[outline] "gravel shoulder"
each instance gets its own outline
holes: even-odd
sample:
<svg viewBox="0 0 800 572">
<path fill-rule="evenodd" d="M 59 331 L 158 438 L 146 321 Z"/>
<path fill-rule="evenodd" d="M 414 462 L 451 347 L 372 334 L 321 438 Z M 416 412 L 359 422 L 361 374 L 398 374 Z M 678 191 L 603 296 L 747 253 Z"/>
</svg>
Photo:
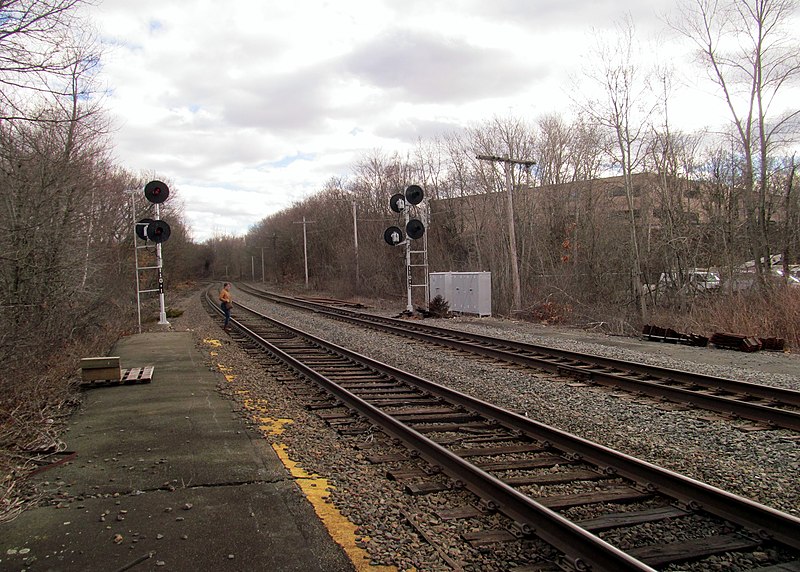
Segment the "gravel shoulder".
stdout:
<svg viewBox="0 0 800 572">
<path fill-rule="evenodd" d="M 779 385 L 800 390 L 800 353 L 764 351 L 749 353 L 717 348 L 710 346 L 705 348 L 651 341 L 625 336 L 619 336 L 574 329 L 538 325 L 520 321 L 491 318 L 458 317 L 453 319 L 435 321 L 436 325 L 548 346 L 595 354 L 693 371 L 714 372 L 737 380 Z"/>
</svg>

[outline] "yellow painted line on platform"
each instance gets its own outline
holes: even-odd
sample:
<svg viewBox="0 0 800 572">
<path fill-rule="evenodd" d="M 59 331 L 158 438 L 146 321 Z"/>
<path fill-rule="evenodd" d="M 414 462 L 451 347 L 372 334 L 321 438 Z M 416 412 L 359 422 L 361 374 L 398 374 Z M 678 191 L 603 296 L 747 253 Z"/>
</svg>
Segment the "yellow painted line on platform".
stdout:
<svg viewBox="0 0 800 572">
<path fill-rule="evenodd" d="M 272 447 L 283 464 L 291 474 L 335 542 L 341 546 L 353 564 L 354 568 L 357 572 L 398 572 L 398 568 L 390 566 L 376 566 L 370 565 L 371 558 L 366 550 L 356 545 L 357 538 L 368 540 L 366 536 L 356 534 L 357 527 L 338 510 L 333 503 L 325 500 L 332 486 L 324 477 L 307 472 L 288 456 L 286 444 L 273 444 Z M 294 423 L 293 419 L 269 417 L 269 401 L 261 398 L 244 398 L 242 401 L 244 408 L 252 412 L 254 421 L 261 424 L 259 428 L 266 437 L 280 435 L 288 424 Z M 217 364 L 221 372 L 232 371 L 232 368 Z M 237 376 L 225 374 L 226 379 L 231 383 Z M 248 395 L 248 391 L 238 390 L 239 395 Z"/>
<path fill-rule="evenodd" d="M 267 435 L 276 436 L 282 434 L 286 426 L 295 422 L 291 419 L 254 416 L 254 420 L 260 424 L 259 429 Z"/>
<path fill-rule="evenodd" d="M 286 444 L 273 444 L 273 449 L 294 478 L 333 538 L 344 550 L 358 572 L 376 571 L 381 572 L 396 572 L 398 568 L 389 566 L 373 566 L 369 564 L 371 559 L 368 552 L 355 544 L 356 538 L 356 526 L 347 519 L 332 503 L 325 500 L 328 495 L 328 489 L 333 488 L 325 478 L 307 472 L 288 456 Z"/>
</svg>

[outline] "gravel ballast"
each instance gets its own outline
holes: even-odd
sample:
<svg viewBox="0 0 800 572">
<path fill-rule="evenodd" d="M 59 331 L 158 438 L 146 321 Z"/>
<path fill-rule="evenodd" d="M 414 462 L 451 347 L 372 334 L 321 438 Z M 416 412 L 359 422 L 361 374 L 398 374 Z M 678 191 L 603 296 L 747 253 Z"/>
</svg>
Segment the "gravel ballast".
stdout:
<svg viewBox="0 0 800 572">
<path fill-rule="evenodd" d="M 798 435 L 788 430 L 746 431 L 743 423 L 717 419 L 700 410 L 665 410 L 648 401 L 600 388 L 578 384 L 547 374 L 504 367 L 393 336 L 378 334 L 309 313 L 263 302 L 234 289 L 234 299 L 303 330 L 393 366 L 517 412 L 544 423 L 788 513 L 800 517 L 800 456 Z M 192 331 L 211 363 L 233 368 L 235 381 L 219 385 L 243 415 L 253 417 L 244 404 L 245 399 L 266 398 L 270 416 L 293 419 L 282 434 L 272 439 L 287 444 L 291 458 L 307 469 L 327 477 L 334 485 L 329 498 L 360 530 L 359 545 L 367 549 L 372 564 L 397 565 L 400 569 L 451 570 L 454 562 L 468 570 L 504 570 L 535 562 L 534 550 L 548 551 L 534 540 L 489 549 L 466 547 L 459 538 L 471 524 L 465 521 L 440 521 L 432 515 L 436 507 L 449 502 L 436 495 L 410 498 L 399 483 L 385 479 L 386 466 L 371 465 L 356 447 L 364 444 L 366 437 L 341 437 L 298 403 L 294 394 L 222 332 L 220 322 L 209 317 L 198 293 L 182 301 L 183 316 L 172 320 L 171 329 Z M 434 325 L 566 349 L 699 372 L 800 390 L 800 360 L 792 354 L 750 354 L 706 348 L 689 348 L 490 318 L 430 320 Z M 224 340 L 213 358 L 203 340 L 212 338 Z M 419 530 L 430 532 L 433 542 L 425 541 Z"/>
</svg>

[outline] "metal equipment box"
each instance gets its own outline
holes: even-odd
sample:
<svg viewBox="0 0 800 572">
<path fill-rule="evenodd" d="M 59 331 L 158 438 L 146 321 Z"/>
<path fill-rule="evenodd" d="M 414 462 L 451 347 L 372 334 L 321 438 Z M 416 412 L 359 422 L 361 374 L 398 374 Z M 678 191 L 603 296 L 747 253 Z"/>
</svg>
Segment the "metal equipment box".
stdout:
<svg viewBox="0 0 800 572">
<path fill-rule="evenodd" d="M 429 296 L 432 301 L 436 296 L 440 296 L 449 303 L 451 312 L 470 314 L 475 314 L 481 317 L 491 316 L 491 272 L 437 272 L 429 274 Z"/>
</svg>

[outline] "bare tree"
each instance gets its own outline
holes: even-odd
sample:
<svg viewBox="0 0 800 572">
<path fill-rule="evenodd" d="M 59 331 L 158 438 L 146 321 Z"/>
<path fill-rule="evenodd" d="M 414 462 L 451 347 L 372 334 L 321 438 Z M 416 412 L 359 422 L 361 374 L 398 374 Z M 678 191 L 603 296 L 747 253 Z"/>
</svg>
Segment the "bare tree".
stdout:
<svg viewBox="0 0 800 572">
<path fill-rule="evenodd" d="M 34 110 L 42 108 L 42 103 L 69 92 L 70 78 L 74 77 L 76 62 L 87 57 L 85 50 L 75 50 L 76 38 L 81 38 L 81 31 L 86 29 L 86 25 L 79 20 L 78 9 L 87 0 L 5 0 L 0 3 L 0 88 L 0 117 L 7 119 L 48 119 L 39 116 Z"/>
<path fill-rule="evenodd" d="M 538 131 L 535 137 L 535 154 L 537 161 L 535 172 L 540 186 L 545 185 L 561 184 L 566 182 L 570 179 L 571 163 L 571 148 L 573 140 L 573 135 L 570 127 L 560 115 L 550 114 L 538 119 Z"/>
<path fill-rule="evenodd" d="M 503 189 L 506 193 L 506 217 L 508 261 L 512 284 L 513 310 L 519 312 L 522 308 L 522 284 L 519 257 L 519 249 L 524 240 L 518 240 L 515 231 L 517 215 L 513 206 L 514 189 L 520 187 L 523 179 L 528 186 L 530 182 L 530 169 L 522 166 L 532 164 L 533 144 L 532 130 L 524 121 L 513 118 L 495 118 L 480 128 L 472 129 L 471 134 L 476 155 L 476 169 L 486 181 L 492 182 L 485 186 L 489 189 Z M 502 169 L 495 168 L 498 163 L 502 163 Z"/>
<path fill-rule="evenodd" d="M 796 156 L 793 154 L 784 170 L 785 189 L 784 206 L 784 221 L 783 230 L 784 237 L 782 249 L 782 268 L 785 280 L 789 280 L 790 270 L 789 266 L 791 257 L 797 253 L 797 249 L 798 235 L 800 235 L 800 210 L 796 190 L 796 173 L 797 169 Z"/>
<path fill-rule="evenodd" d="M 658 278 L 662 275 L 669 276 L 671 291 L 679 294 L 678 302 L 682 305 L 689 301 L 689 291 L 684 286 L 689 268 L 698 266 L 694 252 L 702 243 L 702 235 L 699 231 L 699 194 L 697 181 L 699 174 L 694 171 L 701 140 L 699 136 L 673 130 L 669 110 L 675 73 L 670 66 L 659 66 L 654 73 L 654 84 L 659 87 L 657 108 L 660 112 L 660 122 L 653 122 L 645 165 L 646 169 L 655 175 L 652 200 L 654 216 L 659 221 L 652 234 L 648 233 L 648 250 L 651 254 L 651 268 L 648 293 L 653 303 L 662 294 L 661 289 L 664 285 Z"/>
<path fill-rule="evenodd" d="M 712 80 L 716 83 L 729 110 L 736 136 L 735 140 L 742 158 L 743 197 L 750 248 L 758 274 L 762 276 L 769 264 L 771 249 L 769 218 L 771 163 L 773 153 L 789 134 L 787 129 L 800 113 L 798 108 L 774 109 L 780 100 L 779 96 L 800 74 L 800 46 L 789 28 L 797 3 L 793 0 L 694 0 L 684 5 L 681 20 L 674 26 L 696 44 L 700 61 L 705 65 Z"/>
<path fill-rule="evenodd" d="M 438 173 L 428 204 L 431 217 L 429 241 L 429 263 L 434 271 L 447 270 L 454 271 L 477 270 L 487 270 L 489 262 L 486 256 L 488 245 L 486 241 L 493 220 L 483 216 L 485 202 L 478 198 L 465 199 L 488 192 L 479 181 L 475 169 L 473 145 L 466 131 L 456 131 L 448 134 L 436 140 L 437 150 L 434 155 L 438 164 L 442 164 L 442 171 Z M 429 184 L 426 176 L 425 185 Z"/>
<path fill-rule="evenodd" d="M 640 242 L 640 227 L 647 224 L 641 220 L 647 216 L 647 209 L 641 208 L 646 197 L 642 194 L 646 189 L 635 189 L 632 177 L 640 168 L 645 157 L 651 116 L 653 111 L 648 83 L 649 72 L 640 66 L 635 35 L 635 28 L 629 16 L 618 25 L 618 34 L 614 42 L 608 43 L 599 36 L 595 54 L 597 66 L 586 71 L 586 75 L 595 86 L 600 88 L 602 96 L 578 103 L 583 111 L 597 123 L 612 133 L 614 145 L 609 148 L 609 155 L 622 174 L 627 207 L 632 288 L 642 319 L 646 319 L 647 311 L 643 289 L 643 259 Z"/>
</svg>

